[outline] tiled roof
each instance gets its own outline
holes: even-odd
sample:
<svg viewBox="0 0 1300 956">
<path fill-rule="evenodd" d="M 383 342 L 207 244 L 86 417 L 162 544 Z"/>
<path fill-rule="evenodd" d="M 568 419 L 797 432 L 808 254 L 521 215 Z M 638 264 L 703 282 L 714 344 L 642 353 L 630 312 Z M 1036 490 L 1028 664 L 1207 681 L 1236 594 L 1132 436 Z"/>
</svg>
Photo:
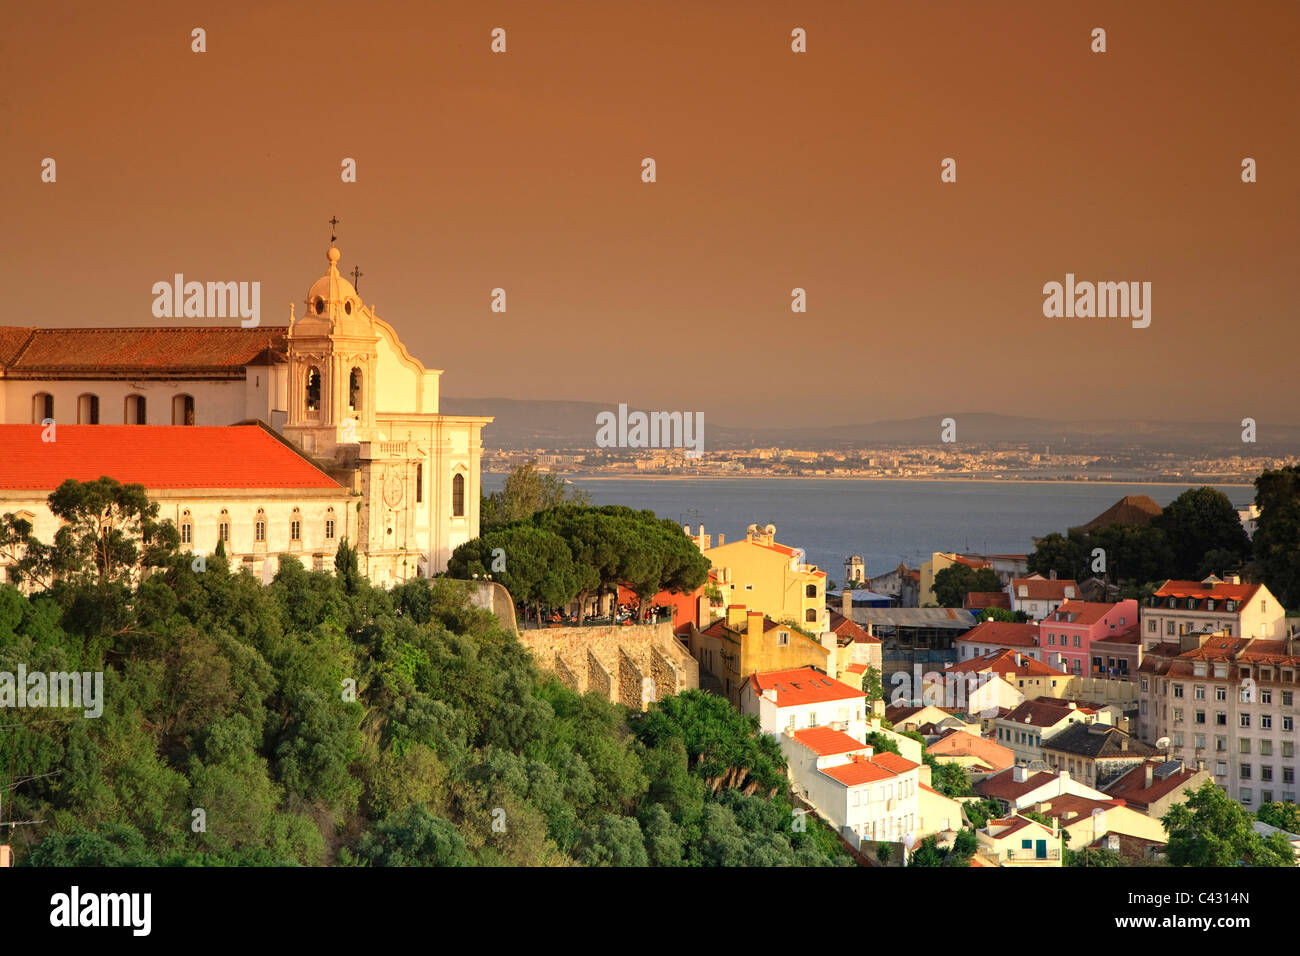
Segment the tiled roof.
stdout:
<svg viewBox="0 0 1300 956">
<path fill-rule="evenodd" d="M 864 629 L 841 613 L 832 609 L 829 613 L 829 621 L 832 631 L 841 637 L 849 637 L 856 643 L 881 644 L 880 639 L 869 635 Z"/>
<path fill-rule="evenodd" d="M 138 483 L 150 490 L 175 489 L 256 488 L 345 489 L 286 444 L 258 425 L 204 427 L 200 426 L 57 425 L 54 442 L 43 442 L 41 425 L 0 425 L 0 489 L 49 492 L 69 478 L 87 482 L 106 475 L 123 483 Z"/>
<path fill-rule="evenodd" d="M 767 689 L 775 689 L 777 707 L 784 707 L 831 701 L 864 698 L 864 692 L 832 678 L 809 667 L 794 669 L 757 673 L 751 676 L 750 681 L 755 693 L 760 695 Z"/>
<path fill-rule="evenodd" d="M 1009 584 L 1016 599 L 1037 600 L 1065 600 L 1080 593 L 1078 585 L 1075 581 L 1067 579 L 1048 579 L 1039 577 L 1013 578 Z M 1026 594 L 1021 596 L 1020 587 L 1026 588 Z M 1071 594 L 1066 593 L 1067 588 L 1071 589 Z"/>
<path fill-rule="evenodd" d="M 1066 601 L 1040 622 L 1040 626 L 1061 625 L 1072 625 L 1085 626 L 1094 624 L 1100 621 L 1117 606 L 1113 603 L 1091 602 L 1071 599 Z"/>
<path fill-rule="evenodd" d="M 983 738 L 962 730 L 953 730 L 927 746 L 927 752 L 936 757 L 970 756 L 978 759 L 993 769 L 1000 770 L 1012 767 L 1014 763 L 1014 751 L 992 740 Z"/>
<path fill-rule="evenodd" d="M 248 364 L 280 361 L 286 346 L 286 327 L 263 326 L 247 330 L 237 325 L 217 327 L 175 327 L 26 329 L 0 326 L 0 363 L 7 378 L 69 377 L 92 374 L 100 378 L 132 373 L 148 375 L 179 374 L 203 376 L 239 376 Z"/>
<path fill-rule="evenodd" d="M 1037 646 L 1039 627 L 1032 623 L 987 621 L 979 624 L 956 640 L 960 643 L 979 643 L 997 645 L 1008 647 L 1030 647 Z"/>
<path fill-rule="evenodd" d="M 1213 598 L 1217 600 L 1231 600 L 1242 602 L 1251 600 L 1259 589 L 1259 584 L 1245 584 L 1215 583 L 1211 588 L 1201 581 L 1177 580 L 1171 579 L 1164 582 L 1154 593 L 1154 597 L 1196 598 L 1200 599 Z"/>
<path fill-rule="evenodd" d="M 888 779 L 906 772 L 917 769 L 919 765 L 890 752 L 875 753 L 870 759 L 863 757 L 854 757 L 848 763 L 822 768 L 821 772 L 848 786 Z"/>
<path fill-rule="evenodd" d="M 1147 526 L 1153 517 L 1162 513 L 1162 507 L 1147 495 L 1130 495 L 1122 498 L 1107 510 L 1078 529 L 1086 533 L 1094 529 L 1116 524 L 1134 526 Z"/>
<path fill-rule="evenodd" d="M 1035 808 L 1050 819 L 1056 820 L 1059 826 L 1067 827 L 1084 820 L 1090 819 L 1095 810 L 1109 810 L 1125 806 L 1123 800 L 1098 800 L 1071 794 L 1065 794 L 1052 797 L 1037 804 Z"/>
<path fill-rule="evenodd" d="M 1044 751 L 1051 750 L 1088 758 L 1149 757 L 1157 752 L 1153 747 L 1115 727 L 1095 723 L 1091 724 L 1073 723 L 1043 741 L 1041 746 Z"/>
<path fill-rule="evenodd" d="M 1009 610 L 1011 606 L 1010 596 L 1005 592 L 1001 591 L 989 592 L 972 592 L 967 593 L 963 600 L 963 607 L 970 609 L 984 609 L 990 607 L 1002 608 Z"/>
<path fill-rule="evenodd" d="M 795 731 L 791 734 L 797 741 L 821 756 L 827 756 L 861 750 L 866 750 L 868 746 L 845 733 L 825 726 L 817 726 Z"/>
<path fill-rule="evenodd" d="M 1067 673 L 1056 669 L 1014 649 L 1001 649 L 988 652 L 973 658 L 953 664 L 945 669 L 944 674 L 959 673 L 982 673 L 988 670 L 998 674 L 1009 674 L 1021 677 L 1070 677 Z"/>
<path fill-rule="evenodd" d="M 1024 781 L 1017 782 L 1014 778 L 1015 768 L 1010 768 L 974 784 L 974 788 L 980 796 L 991 797 L 1011 801 L 1055 779 L 1056 775 L 1049 771 L 1040 771 L 1028 775 Z"/>
<path fill-rule="evenodd" d="M 1147 760 L 1128 771 L 1101 789 L 1139 810 L 1145 810 L 1152 804 L 1178 789 L 1189 786 L 1198 773 L 1205 774 L 1178 761 L 1179 767 L 1161 777 L 1153 773 L 1152 785 L 1147 788 L 1145 779 L 1146 767 L 1151 766 L 1154 771 L 1159 771 L 1166 762 L 1155 760 Z"/>
<path fill-rule="evenodd" d="M 1007 721 L 1039 727 L 1048 727 L 1056 724 L 1075 713 L 1086 713 L 1086 711 L 1058 703 L 1049 703 L 1038 699 L 1023 701 L 1003 718 Z"/>
</svg>

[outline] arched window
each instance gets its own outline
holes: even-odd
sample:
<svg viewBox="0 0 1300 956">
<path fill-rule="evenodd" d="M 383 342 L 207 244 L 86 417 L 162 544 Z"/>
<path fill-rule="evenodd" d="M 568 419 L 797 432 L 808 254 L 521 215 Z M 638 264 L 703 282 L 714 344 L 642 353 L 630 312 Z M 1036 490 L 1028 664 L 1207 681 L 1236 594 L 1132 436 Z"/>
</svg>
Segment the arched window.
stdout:
<svg viewBox="0 0 1300 956">
<path fill-rule="evenodd" d="M 349 407 L 353 412 L 361 410 L 362 405 L 362 373 L 361 369 L 357 367 L 353 367 L 350 373 L 349 380 Z"/>
<path fill-rule="evenodd" d="M 147 423 L 146 412 L 146 400 L 144 396 L 138 395 L 128 395 L 125 400 L 125 409 L 124 422 L 128 424 L 143 425 Z"/>
<path fill-rule="evenodd" d="M 415 479 L 415 502 L 420 504 L 423 500 L 423 467 L 422 463 L 417 463 Z"/>
<path fill-rule="evenodd" d="M 326 510 L 325 525 L 325 540 L 330 541 L 335 539 L 335 532 L 336 526 L 335 521 L 334 508 L 330 507 Z"/>
<path fill-rule="evenodd" d="M 457 473 L 452 480 L 452 513 L 454 517 L 463 517 L 465 514 L 465 482 L 463 474 Z"/>
<path fill-rule="evenodd" d="M 33 419 L 32 424 L 42 424 L 45 419 L 54 420 L 54 403 L 53 394 L 44 392 L 36 394 L 33 398 L 33 407 L 32 411 Z"/>
<path fill-rule="evenodd" d="M 228 510 L 223 508 L 220 513 L 218 531 L 219 540 L 228 544 L 230 539 L 230 520 Z"/>
<path fill-rule="evenodd" d="M 181 515 L 180 534 L 182 544 L 193 544 L 193 520 L 190 510 L 184 510 Z"/>
<path fill-rule="evenodd" d="M 817 588 L 815 584 L 808 584 L 806 587 L 806 597 L 811 598 L 815 598 L 817 595 Z"/>
<path fill-rule="evenodd" d="M 805 617 L 805 622 L 817 622 L 817 610 L 810 608 L 806 610 Z"/>
<path fill-rule="evenodd" d="M 307 369 L 305 396 L 307 412 L 319 412 L 321 405 L 321 379 L 319 370 L 314 366 Z"/>
<path fill-rule="evenodd" d="M 193 397 L 187 394 L 179 394 L 173 398 L 173 425 L 191 426 L 195 425 L 195 402 Z"/>
<path fill-rule="evenodd" d="M 290 541 L 296 543 L 301 543 L 301 532 L 302 526 L 300 509 L 296 507 L 292 510 L 290 525 Z"/>
<path fill-rule="evenodd" d="M 254 541 L 258 543 L 265 543 L 267 539 L 267 523 L 264 509 L 258 507 L 255 517 L 255 529 Z"/>
<path fill-rule="evenodd" d="M 78 397 L 78 424 L 99 425 L 99 399 L 97 395 L 86 393 Z"/>
</svg>

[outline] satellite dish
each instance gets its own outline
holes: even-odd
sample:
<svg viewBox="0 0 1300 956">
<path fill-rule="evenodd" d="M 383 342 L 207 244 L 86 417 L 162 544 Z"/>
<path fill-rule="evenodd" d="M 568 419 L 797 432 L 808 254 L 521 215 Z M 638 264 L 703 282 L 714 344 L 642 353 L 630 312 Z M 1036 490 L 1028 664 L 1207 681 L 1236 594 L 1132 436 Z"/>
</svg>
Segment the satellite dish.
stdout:
<svg viewBox="0 0 1300 956">
<path fill-rule="evenodd" d="M 1154 745 L 1158 748 L 1156 749 L 1164 750 L 1168 749 L 1170 745 L 1170 739 L 1167 735 L 1159 738 Z"/>
</svg>

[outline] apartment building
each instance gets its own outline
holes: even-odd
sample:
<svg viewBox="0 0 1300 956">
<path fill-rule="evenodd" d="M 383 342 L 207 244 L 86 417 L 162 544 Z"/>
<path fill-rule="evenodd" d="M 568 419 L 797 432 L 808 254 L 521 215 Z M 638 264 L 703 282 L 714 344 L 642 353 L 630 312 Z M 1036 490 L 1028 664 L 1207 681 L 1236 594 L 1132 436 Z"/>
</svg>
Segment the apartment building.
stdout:
<svg viewBox="0 0 1300 956">
<path fill-rule="evenodd" d="M 1228 795 L 1252 810 L 1267 802 L 1296 800 L 1296 743 L 1297 695 L 1300 691 L 1300 656 L 1294 640 L 1267 640 L 1222 634 L 1207 635 L 1187 634 L 1177 643 L 1165 642 L 1146 650 L 1139 676 L 1139 734 L 1188 766 L 1205 766 Z"/>
<path fill-rule="evenodd" d="M 1243 584 L 1238 576 L 1228 576 L 1227 581 L 1211 575 L 1201 581 L 1167 580 L 1159 587 L 1141 612 L 1141 634 L 1144 648 L 1191 634 L 1225 634 L 1231 637 L 1275 639 L 1286 638 L 1284 606 L 1261 584 Z"/>
<path fill-rule="evenodd" d="M 1076 581 L 1044 577 L 1036 573 L 1027 577 L 1011 579 L 1007 587 L 1012 610 L 1024 612 L 1032 621 L 1040 621 L 1067 601 L 1081 598 Z"/>
<path fill-rule="evenodd" d="M 1137 601 L 1132 598 L 1113 603 L 1099 603 L 1068 599 L 1039 622 L 1040 640 L 1047 663 L 1076 676 L 1106 676 L 1106 667 L 1104 656 L 1092 650 L 1093 643 L 1137 628 L 1139 614 Z"/>
</svg>

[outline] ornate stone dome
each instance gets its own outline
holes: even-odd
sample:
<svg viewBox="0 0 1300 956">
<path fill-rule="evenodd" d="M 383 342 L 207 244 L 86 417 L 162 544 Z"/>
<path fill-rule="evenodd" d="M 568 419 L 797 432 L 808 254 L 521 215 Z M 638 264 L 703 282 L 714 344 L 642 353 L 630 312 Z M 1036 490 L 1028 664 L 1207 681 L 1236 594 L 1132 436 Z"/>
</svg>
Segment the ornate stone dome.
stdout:
<svg viewBox="0 0 1300 956">
<path fill-rule="evenodd" d="M 342 253 L 332 246 L 327 252 L 328 272 L 315 282 L 307 294 L 306 303 L 307 308 L 306 317 L 321 317 L 336 322 L 346 317 L 360 317 L 362 303 L 354 286 L 339 273 L 338 264 Z"/>
</svg>

